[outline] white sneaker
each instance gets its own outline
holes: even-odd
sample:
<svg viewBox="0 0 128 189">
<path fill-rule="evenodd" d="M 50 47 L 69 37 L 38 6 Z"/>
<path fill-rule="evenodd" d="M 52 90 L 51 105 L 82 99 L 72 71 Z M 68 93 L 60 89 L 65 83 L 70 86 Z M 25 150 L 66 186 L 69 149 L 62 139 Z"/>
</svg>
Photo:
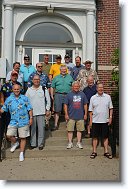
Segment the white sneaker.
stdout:
<svg viewBox="0 0 128 189">
<path fill-rule="evenodd" d="M 14 152 L 19 145 L 19 142 L 18 141 L 12 145 L 10 151 L 10 152 Z"/>
<path fill-rule="evenodd" d="M 67 148 L 68 149 L 74 148 L 73 147 L 73 143 L 68 143 Z"/>
<path fill-rule="evenodd" d="M 23 152 L 20 152 L 19 159 L 20 162 L 24 161 L 24 156 Z"/>
<path fill-rule="evenodd" d="M 81 143 L 79 142 L 77 142 L 76 147 L 81 148 L 79 149 L 83 149 L 83 147 Z"/>
</svg>

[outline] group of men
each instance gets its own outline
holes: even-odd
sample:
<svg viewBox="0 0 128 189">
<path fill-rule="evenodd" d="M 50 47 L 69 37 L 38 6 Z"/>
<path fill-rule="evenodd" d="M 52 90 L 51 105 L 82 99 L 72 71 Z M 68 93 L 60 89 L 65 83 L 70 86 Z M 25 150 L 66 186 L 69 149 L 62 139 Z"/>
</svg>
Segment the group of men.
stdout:
<svg viewBox="0 0 128 189">
<path fill-rule="evenodd" d="M 68 134 L 68 142 L 67 149 L 73 148 L 73 133 L 76 126 L 77 134 L 77 142 L 76 146 L 81 149 L 83 148 L 81 141 L 82 137 L 82 133 L 85 129 L 85 125 L 87 125 L 87 133 L 90 137 L 90 128 L 92 128 L 93 150 L 90 158 L 94 159 L 97 155 L 96 149 L 97 149 L 98 138 L 102 136 L 104 143 L 104 156 L 110 159 L 112 158 L 108 151 L 108 144 L 109 126 L 112 122 L 113 107 L 110 95 L 104 93 L 103 84 L 100 82 L 96 72 L 91 67 L 92 62 L 88 60 L 81 64 L 81 57 L 77 56 L 75 59 L 75 64 L 71 62 L 71 58 L 67 53 L 65 56 L 65 61 L 63 64 L 61 55 L 56 55 L 56 63 L 52 65 L 48 62 L 49 56 L 46 54 L 43 62 L 39 62 L 36 64 L 36 68 L 30 64 L 30 57 L 27 55 L 24 56 L 24 64 L 20 65 L 19 61 L 13 64 L 13 70 L 8 73 L 6 78 L 6 82 L 2 85 L 0 93 L 0 99 L 1 107 L 0 111 L 3 121 L 1 126 L 7 128 L 7 137 L 11 142 L 11 147 L 10 151 L 14 152 L 19 145 L 19 138 L 17 141 L 17 129 L 20 140 L 20 150 L 19 161 L 23 161 L 26 142 L 26 138 L 30 135 L 30 149 L 38 147 L 40 151 L 44 148 L 45 138 L 45 124 L 49 125 L 49 121 L 51 112 L 54 113 L 54 124 L 52 127 L 52 131 L 59 129 L 59 115 L 64 109 L 67 130 Z M 38 133 L 36 132 L 38 127 Z"/>
</svg>

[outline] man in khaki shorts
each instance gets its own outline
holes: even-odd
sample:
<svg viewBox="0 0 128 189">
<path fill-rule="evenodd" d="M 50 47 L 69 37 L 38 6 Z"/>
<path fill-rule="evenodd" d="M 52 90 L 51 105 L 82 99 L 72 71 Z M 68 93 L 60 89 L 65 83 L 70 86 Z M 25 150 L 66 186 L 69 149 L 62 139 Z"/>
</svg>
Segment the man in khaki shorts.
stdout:
<svg viewBox="0 0 128 189">
<path fill-rule="evenodd" d="M 68 136 L 68 140 L 69 142 L 67 146 L 67 149 L 69 149 L 73 147 L 73 143 L 72 141 L 73 137 L 73 133 L 75 125 L 76 123 L 77 135 L 77 141 L 78 139 L 76 146 L 77 147 L 81 149 L 83 148 L 81 143 L 81 139 L 82 131 L 84 131 L 84 120 L 88 119 L 87 118 L 87 105 L 88 101 L 85 94 L 81 91 L 79 91 L 80 87 L 80 85 L 78 81 L 74 81 L 72 85 L 72 91 L 68 93 L 65 99 L 64 109 L 65 111 L 65 119 L 67 123 Z"/>
<path fill-rule="evenodd" d="M 23 161 L 24 159 L 24 152 L 26 144 L 26 136 L 27 138 L 30 134 L 29 133 L 29 127 L 32 123 L 32 107 L 28 98 L 28 97 L 25 96 L 20 94 L 20 88 L 21 86 L 17 84 L 14 84 L 12 89 L 13 91 L 13 92 L 6 100 L 0 111 L 1 113 L 5 112 L 9 112 L 11 116 L 11 119 L 9 125 L 7 129 L 7 137 L 14 145 L 14 143 L 16 144 L 17 142 L 15 136 L 17 136 L 17 129 L 18 131 L 18 132 L 20 140 L 20 150 L 19 161 Z"/>
</svg>

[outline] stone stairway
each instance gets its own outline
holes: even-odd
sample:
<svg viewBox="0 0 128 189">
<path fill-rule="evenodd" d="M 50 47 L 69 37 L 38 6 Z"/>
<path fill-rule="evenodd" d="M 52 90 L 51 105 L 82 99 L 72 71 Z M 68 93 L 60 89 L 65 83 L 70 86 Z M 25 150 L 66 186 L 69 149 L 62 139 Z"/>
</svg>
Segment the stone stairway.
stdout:
<svg viewBox="0 0 128 189">
<path fill-rule="evenodd" d="M 77 141 L 76 134 L 75 132 L 74 134 L 73 141 L 74 147 L 71 149 L 66 149 L 68 141 L 67 138 L 67 133 L 65 123 L 66 122 L 62 119 L 59 126 L 59 130 L 53 131 L 48 130 L 45 134 L 45 146 L 43 150 L 38 150 L 38 148 L 32 149 L 34 150 L 29 150 L 28 145 L 26 146 L 25 157 L 27 158 L 52 157 L 56 157 L 79 156 L 90 156 L 90 155 L 92 151 L 92 139 L 90 138 L 85 138 L 85 133 L 83 133 L 82 141 L 83 149 L 78 149 L 76 146 Z M 10 158 L 17 158 L 19 155 L 19 148 L 13 153 L 10 152 L 10 143 L 7 148 L 5 156 L 9 159 Z M 103 155 L 103 147 L 99 144 L 97 151 L 98 155 Z"/>
</svg>

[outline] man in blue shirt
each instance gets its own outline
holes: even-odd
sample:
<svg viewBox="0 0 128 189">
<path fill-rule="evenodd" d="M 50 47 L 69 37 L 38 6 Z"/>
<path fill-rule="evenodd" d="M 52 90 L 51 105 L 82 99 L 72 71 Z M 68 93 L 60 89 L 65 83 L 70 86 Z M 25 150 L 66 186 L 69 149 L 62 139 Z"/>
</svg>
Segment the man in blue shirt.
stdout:
<svg viewBox="0 0 128 189">
<path fill-rule="evenodd" d="M 40 62 L 36 64 L 36 70 L 37 68 L 36 72 L 34 72 L 29 76 L 28 81 L 28 87 L 31 87 L 33 83 L 32 82 L 33 78 L 35 75 L 39 75 L 40 79 L 40 85 L 43 87 L 50 88 L 51 87 L 51 83 L 47 75 L 48 74 L 43 73 L 42 66 L 43 68 L 43 64 Z"/>
<path fill-rule="evenodd" d="M 76 146 L 81 149 L 83 148 L 81 143 L 81 139 L 82 131 L 84 131 L 84 120 L 88 119 L 87 118 L 87 105 L 88 101 L 85 95 L 82 91 L 79 91 L 80 87 L 80 85 L 78 81 L 74 81 L 72 85 L 72 91 L 68 93 L 66 97 L 65 98 L 64 111 L 65 109 L 65 119 L 67 123 L 68 136 L 68 140 L 69 142 L 67 146 L 67 149 L 69 149 L 73 147 L 73 142 L 72 144 L 73 137 L 73 133 L 75 125 L 76 123 L 77 134 L 77 138 L 78 142 L 77 142 Z"/>
<path fill-rule="evenodd" d="M 0 111 L 1 113 L 10 111 L 11 119 L 9 125 L 7 129 L 7 137 L 11 142 L 16 144 L 16 140 L 15 136 L 17 135 L 17 129 L 21 141 L 20 144 L 20 150 L 19 161 L 23 161 L 24 159 L 24 152 L 26 144 L 26 137 L 30 136 L 29 135 L 29 127 L 32 123 L 32 107 L 28 98 L 28 97 L 25 96 L 20 94 L 20 85 L 16 84 L 14 84 L 13 87 L 13 92 L 6 100 Z"/>
<path fill-rule="evenodd" d="M 81 63 L 81 57 L 77 56 L 75 59 L 76 66 L 73 67 L 70 74 L 72 76 L 73 80 L 76 80 L 80 70 L 84 68 L 83 64 L 82 66 Z"/>
<path fill-rule="evenodd" d="M 89 75 L 87 78 L 87 82 L 88 86 L 84 88 L 83 92 L 84 92 L 88 100 L 88 108 L 89 106 L 89 105 L 91 97 L 97 93 L 96 84 L 94 84 L 94 79 L 92 75 Z M 87 133 L 85 137 L 88 138 L 90 138 L 90 134 L 91 132 L 89 124 L 89 115 L 88 113 L 86 125 L 85 127 L 87 128 Z"/>
<path fill-rule="evenodd" d="M 2 85 L 1 92 L 4 98 L 4 101 L 11 95 L 13 86 L 15 84 L 21 85 L 21 93 L 23 93 L 23 89 L 21 83 L 20 83 L 17 81 L 18 77 L 18 73 L 16 71 L 12 71 L 11 74 L 11 79 L 8 81 L 7 81 Z M 10 120 L 10 113 L 8 112 L 4 112 L 4 114 L 2 116 L 2 127 L 6 128 L 5 129 L 5 133 L 6 132 L 8 124 L 9 124 Z M 10 150 L 12 152 L 14 152 L 16 145 L 13 146 L 13 144 Z M 17 146 L 18 148 L 18 144 L 17 142 Z"/>
<path fill-rule="evenodd" d="M 25 55 L 24 58 L 24 64 L 21 64 L 20 71 L 22 73 L 23 73 L 24 87 L 24 94 L 26 91 L 28 86 L 27 86 L 29 75 L 30 77 L 30 74 L 36 71 L 34 66 L 30 64 L 30 57 L 27 55 Z"/>
</svg>

